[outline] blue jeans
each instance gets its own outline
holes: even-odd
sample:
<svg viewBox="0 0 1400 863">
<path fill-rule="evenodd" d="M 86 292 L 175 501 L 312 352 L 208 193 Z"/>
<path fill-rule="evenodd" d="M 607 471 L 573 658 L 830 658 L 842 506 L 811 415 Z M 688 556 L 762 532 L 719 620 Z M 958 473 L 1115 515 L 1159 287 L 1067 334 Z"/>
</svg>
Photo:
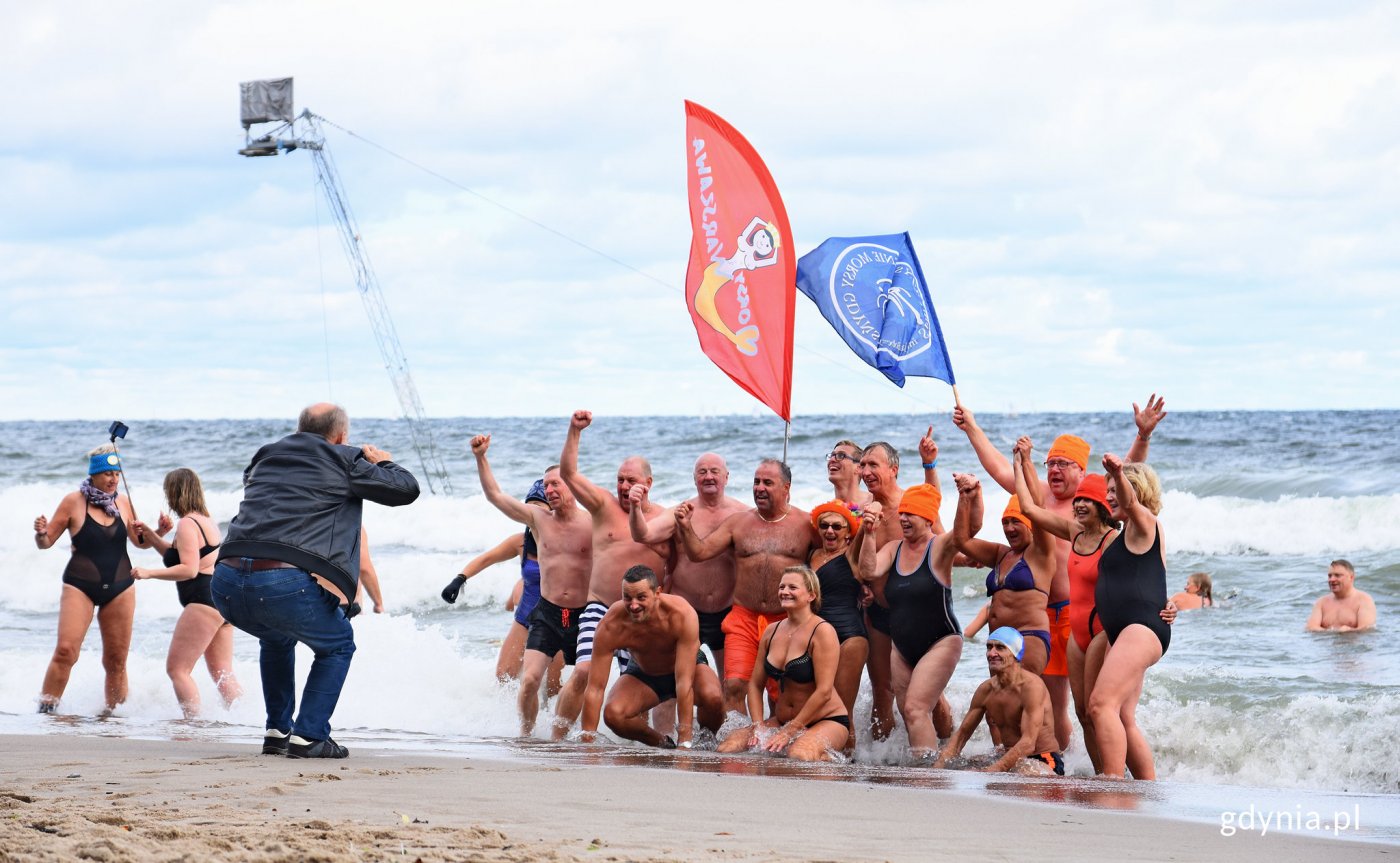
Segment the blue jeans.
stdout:
<svg viewBox="0 0 1400 863">
<path fill-rule="evenodd" d="M 324 740 L 330 737 L 330 718 L 338 701 L 355 649 L 353 630 L 334 595 L 323 589 L 307 571 L 291 568 L 253 571 L 239 558 L 218 563 L 210 583 L 215 605 L 227 621 L 260 640 L 260 669 L 268 729 L 288 731 L 309 740 Z M 295 706 L 295 646 L 299 642 L 307 645 L 315 654 L 302 696 L 301 709 L 293 723 Z"/>
</svg>

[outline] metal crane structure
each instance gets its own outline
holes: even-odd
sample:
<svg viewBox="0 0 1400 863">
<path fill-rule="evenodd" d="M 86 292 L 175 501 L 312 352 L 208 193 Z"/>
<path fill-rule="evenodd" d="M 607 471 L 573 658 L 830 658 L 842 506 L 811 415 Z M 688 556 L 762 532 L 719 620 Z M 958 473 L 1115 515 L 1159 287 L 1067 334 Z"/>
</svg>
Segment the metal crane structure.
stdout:
<svg viewBox="0 0 1400 863">
<path fill-rule="evenodd" d="M 247 140 L 239 153 L 247 157 L 273 156 L 299 149 L 310 151 L 321 188 L 338 227 L 340 239 L 378 343 L 380 353 L 392 383 L 430 491 L 452 495 L 450 479 L 436 445 L 402 347 L 377 278 L 363 246 L 360 233 L 325 141 L 318 116 L 308 110 L 292 115 L 292 78 L 241 83 L 242 118 Z M 248 131 L 253 124 L 277 121 L 282 125 L 254 139 Z"/>
</svg>

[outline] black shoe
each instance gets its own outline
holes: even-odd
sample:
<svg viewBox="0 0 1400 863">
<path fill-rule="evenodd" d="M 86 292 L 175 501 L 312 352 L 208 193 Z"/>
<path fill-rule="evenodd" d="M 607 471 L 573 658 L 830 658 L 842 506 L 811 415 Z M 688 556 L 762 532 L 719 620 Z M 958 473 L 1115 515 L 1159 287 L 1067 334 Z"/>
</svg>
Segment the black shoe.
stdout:
<svg viewBox="0 0 1400 863">
<path fill-rule="evenodd" d="M 268 729 L 265 734 L 262 750 L 263 755 L 286 755 L 288 751 L 290 733 L 281 732 L 275 729 Z"/>
<path fill-rule="evenodd" d="M 291 758 L 321 758 L 342 759 L 348 757 L 348 749 L 338 744 L 332 739 L 297 742 L 305 739 L 298 737 L 288 737 L 287 756 Z"/>
</svg>

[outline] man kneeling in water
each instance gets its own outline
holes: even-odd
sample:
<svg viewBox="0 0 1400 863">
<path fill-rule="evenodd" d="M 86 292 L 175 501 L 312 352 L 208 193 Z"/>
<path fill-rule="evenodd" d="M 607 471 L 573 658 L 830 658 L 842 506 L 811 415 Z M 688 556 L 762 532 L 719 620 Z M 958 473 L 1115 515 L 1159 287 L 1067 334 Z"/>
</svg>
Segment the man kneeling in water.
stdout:
<svg viewBox="0 0 1400 863">
<path fill-rule="evenodd" d="M 623 577 L 621 600 L 613 604 L 599 623 L 594 636 L 594 655 L 608 657 L 621 648 L 630 653 L 625 669 L 603 705 L 612 662 L 595 662 L 591 665 L 582 711 L 582 739 L 589 743 L 595 738 L 600 712 L 609 729 L 621 737 L 654 746 L 690 748 L 692 741 L 693 712 L 698 707 L 700 724 L 716 733 L 724 719 L 722 692 L 717 675 L 708 666 L 700 649 L 698 613 L 683 599 L 660 593 L 656 572 L 642 564 L 629 569 Z M 676 741 L 657 733 L 646 721 L 650 709 L 673 698 L 677 704 Z"/>
<path fill-rule="evenodd" d="M 938 756 L 933 766 L 942 768 L 948 760 L 957 758 L 985 715 L 990 725 L 998 731 L 1005 750 L 1002 756 L 983 769 L 987 772 L 1025 772 L 1025 761 L 1035 762 L 1064 776 L 1063 758 L 1057 747 L 1048 690 L 1040 677 L 1024 670 L 1021 665 L 1025 645 L 1021 633 L 1010 627 L 1001 627 L 988 636 L 986 654 L 990 678 L 979 686 L 974 695 L 969 709 L 954 737 Z"/>
</svg>

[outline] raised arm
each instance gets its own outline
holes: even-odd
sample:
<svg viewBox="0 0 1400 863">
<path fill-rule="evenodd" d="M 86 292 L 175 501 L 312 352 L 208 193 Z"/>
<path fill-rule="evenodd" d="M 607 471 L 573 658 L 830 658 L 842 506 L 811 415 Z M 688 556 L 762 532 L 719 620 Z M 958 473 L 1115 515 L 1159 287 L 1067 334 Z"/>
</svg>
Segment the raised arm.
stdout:
<svg viewBox="0 0 1400 863">
<path fill-rule="evenodd" d="M 596 513 L 602 510 L 610 496 L 607 492 L 583 476 L 578 470 L 578 456 L 582 430 L 591 424 L 591 411 L 579 410 L 572 414 L 568 431 L 560 459 L 560 476 L 579 502 L 591 513 Z"/>
<path fill-rule="evenodd" d="M 703 538 L 697 537 L 691 518 L 693 507 L 688 501 L 675 506 L 674 512 L 675 536 L 687 557 L 694 562 L 700 562 L 714 558 L 731 548 L 733 541 L 733 524 L 736 519 L 746 517 L 747 513 L 735 513 L 724 520 L 709 534 Z"/>
<path fill-rule="evenodd" d="M 654 545 L 670 541 L 676 535 L 676 522 L 673 510 L 665 510 L 657 517 L 647 521 L 645 511 L 647 507 L 649 490 L 646 485 L 639 483 L 632 486 L 629 492 L 630 506 L 628 515 L 630 532 L 633 540 L 645 544 Z"/>
<path fill-rule="evenodd" d="M 361 455 L 352 462 L 350 470 L 350 486 L 352 491 L 361 498 L 386 506 L 400 506 L 410 504 L 418 498 L 420 490 L 417 480 L 410 471 L 393 462 L 390 454 L 366 443 L 361 448 Z"/>
<path fill-rule="evenodd" d="M 1128 451 L 1127 462 L 1146 462 L 1148 459 L 1150 439 L 1157 425 L 1167 414 L 1164 408 L 1165 401 L 1154 393 L 1149 396 L 1145 407 L 1141 408 L 1137 403 L 1133 403 L 1134 420 L 1137 427 L 1137 433 Z"/>
<path fill-rule="evenodd" d="M 983 468 L 994 481 L 1006 491 L 1011 492 L 1014 484 L 1014 479 L 1011 465 L 976 422 L 971 411 L 962 406 L 954 408 L 952 416 L 954 424 L 966 434 Z"/>
<path fill-rule="evenodd" d="M 939 490 L 940 498 L 942 493 L 939 484 L 936 463 L 937 465 L 938 447 L 932 436 L 932 426 L 930 425 L 925 435 L 920 440 L 918 446 L 924 474 L 924 483 L 930 485 Z M 945 530 L 940 517 L 936 515 L 932 527 L 934 534 L 943 534 Z"/>
<path fill-rule="evenodd" d="M 1145 545 L 1151 545 L 1156 527 L 1156 516 L 1139 502 L 1132 484 L 1126 478 L 1123 472 L 1123 461 L 1111 452 L 1103 456 L 1103 465 L 1107 473 L 1114 481 L 1118 506 L 1125 516 L 1124 525 L 1125 536 L 1124 541 L 1130 551 L 1136 546 L 1140 548 Z"/>
<path fill-rule="evenodd" d="M 491 439 L 491 435 L 475 435 L 469 443 L 476 462 L 479 480 L 484 495 L 491 504 L 510 519 L 534 528 L 534 519 L 536 514 L 543 511 L 539 508 L 525 503 L 503 493 L 492 472 L 487 456 Z"/>
<path fill-rule="evenodd" d="M 1005 552 L 1006 546 L 975 538 L 973 522 L 980 522 L 983 505 L 980 482 L 971 474 L 953 474 L 959 494 L 958 504 L 952 536 L 953 544 L 974 562 L 991 567 L 995 566 Z"/>
<path fill-rule="evenodd" d="M 1071 520 L 1050 511 L 1042 506 L 1042 487 L 1030 457 L 1031 446 L 1028 438 L 1022 438 L 1026 443 L 1025 450 L 1021 451 L 1019 440 L 1016 460 L 1013 464 L 1016 484 L 1015 489 L 1022 511 L 1030 520 L 1035 531 L 1047 533 L 1065 540 L 1072 540 L 1076 526 Z"/>
</svg>

